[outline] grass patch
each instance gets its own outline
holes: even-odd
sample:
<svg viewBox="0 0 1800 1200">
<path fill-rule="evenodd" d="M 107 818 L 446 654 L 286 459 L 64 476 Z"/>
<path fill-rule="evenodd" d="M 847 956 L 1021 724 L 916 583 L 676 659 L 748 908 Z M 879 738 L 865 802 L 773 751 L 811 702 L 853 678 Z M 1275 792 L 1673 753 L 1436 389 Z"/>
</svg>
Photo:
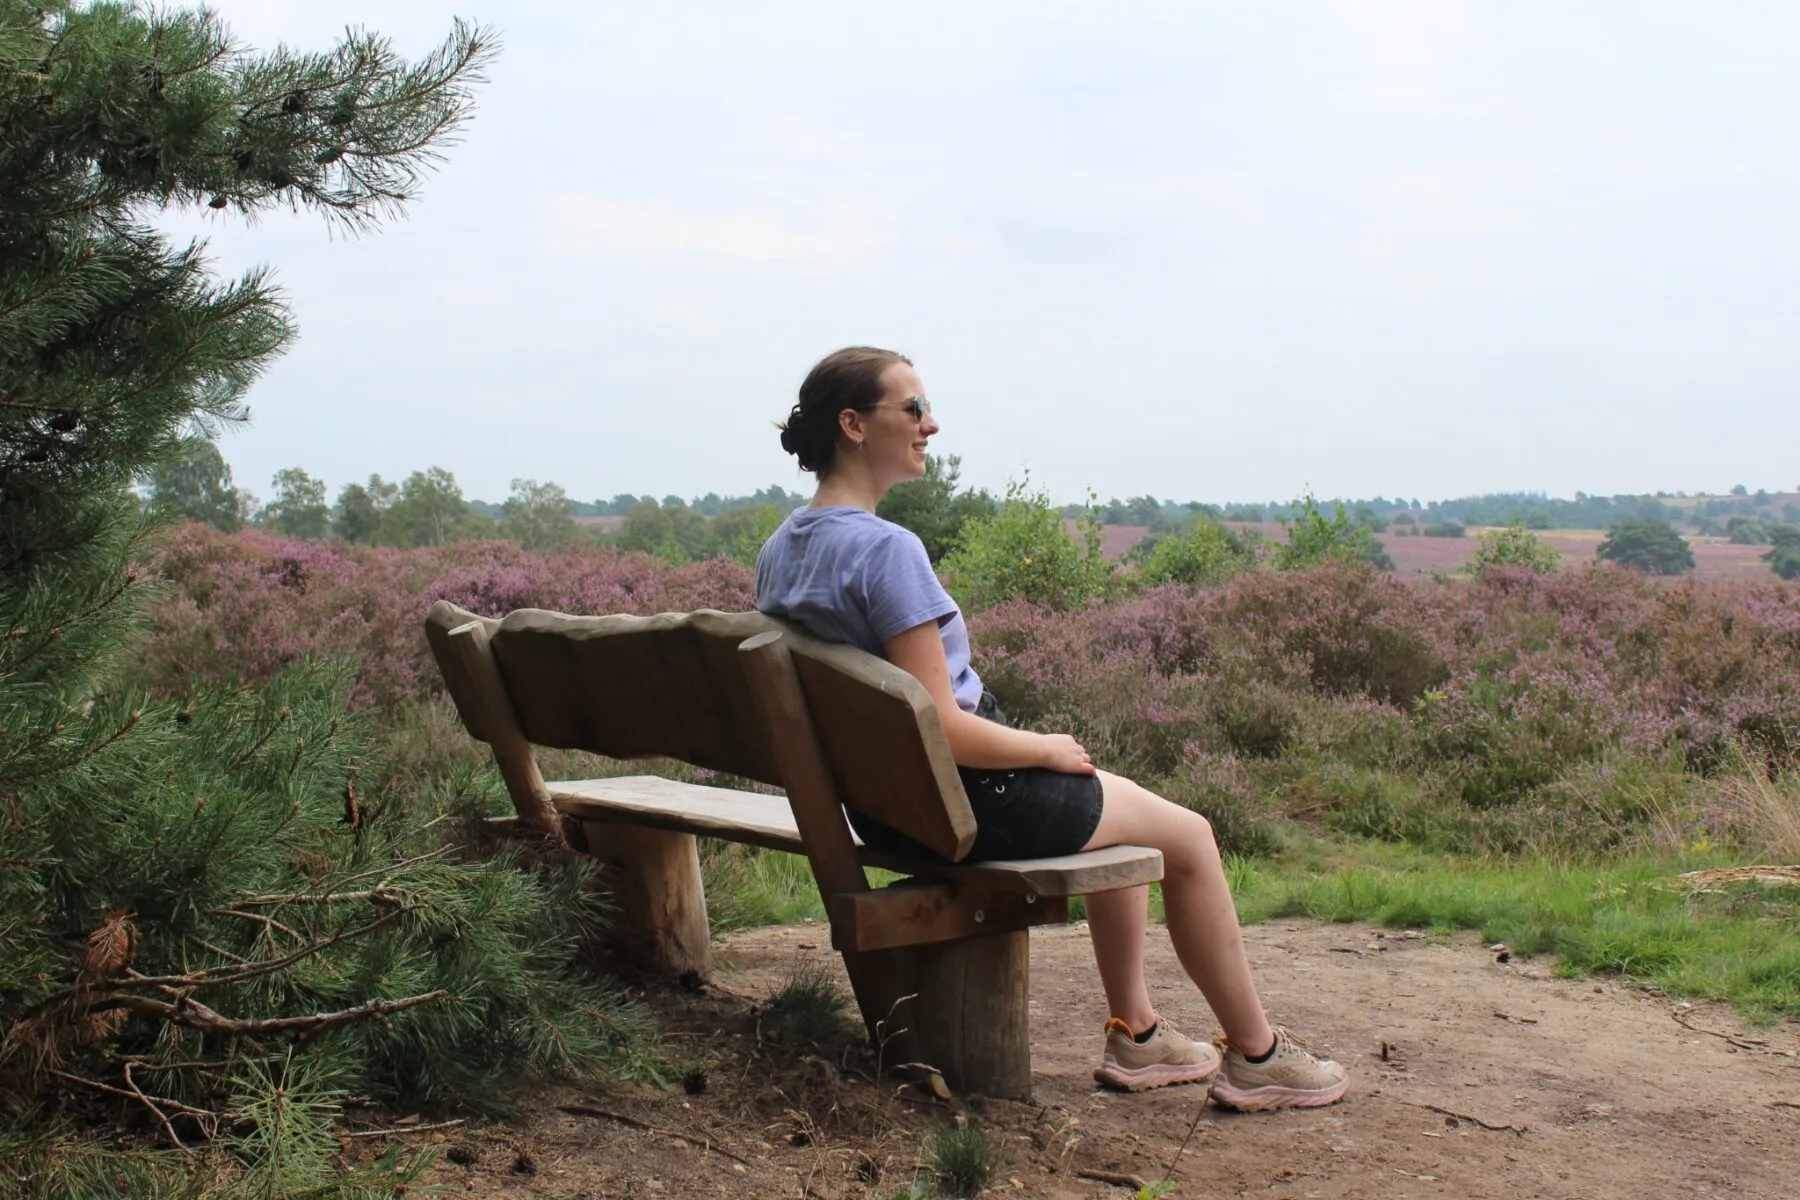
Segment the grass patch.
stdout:
<svg viewBox="0 0 1800 1200">
<path fill-rule="evenodd" d="M 808 861 L 801 855 L 714 839 L 701 839 L 700 848 L 704 887 L 712 933 L 717 934 L 751 927 L 825 919 L 825 912 Z M 870 887 L 879 888 L 904 877 L 895 873 L 875 868 L 864 868 Z"/>
<path fill-rule="evenodd" d="M 789 1050 L 806 1050 L 838 1046 L 859 1036 L 860 1032 L 850 1016 L 850 1000 L 838 988 L 822 964 L 817 959 L 798 959 L 782 985 L 769 1000 L 762 1015 L 761 1028 L 763 1036 Z"/>
<path fill-rule="evenodd" d="M 942 1128 L 933 1134 L 927 1145 L 927 1158 L 939 1190 L 946 1196 L 965 1197 L 977 1195 L 991 1181 L 1002 1160 L 1002 1149 L 972 1124 L 959 1128 L 952 1126 Z"/>
<path fill-rule="evenodd" d="M 1679 871 L 1720 864 L 1650 856 L 1604 866 L 1528 862 L 1497 865 L 1365 846 L 1337 849 L 1324 864 L 1305 854 L 1275 863 L 1232 860 L 1227 869 L 1245 923 L 1296 916 L 1446 932 L 1474 930 L 1485 940 L 1505 942 L 1515 953 L 1555 955 L 1557 973 L 1567 976 L 1614 975 L 1648 983 L 1675 994 L 1725 1001 L 1756 1022 L 1800 1013 L 1800 889 L 1749 884 L 1693 895 L 1671 882 Z"/>
<path fill-rule="evenodd" d="M 713 839 L 702 839 L 700 853 L 709 921 L 714 934 L 765 925 L 796 923 L 805 919 L 823 920 L 825 913 L 808 861 L 799 855 Z"/>
</svg>

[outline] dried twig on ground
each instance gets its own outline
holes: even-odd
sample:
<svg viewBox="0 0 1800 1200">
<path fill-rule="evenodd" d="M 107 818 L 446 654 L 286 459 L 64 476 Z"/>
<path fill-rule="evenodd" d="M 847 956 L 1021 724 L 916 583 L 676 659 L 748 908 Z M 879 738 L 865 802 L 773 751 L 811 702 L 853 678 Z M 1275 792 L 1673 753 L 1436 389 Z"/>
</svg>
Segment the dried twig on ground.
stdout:
<svg viewBox="0 0 1800 1200">
<path fill-rule="evenodd" d="M 661 1136 L 681 1139 L 699 1145 L 704 1149 L 731 1159 L 748 1167 L 754 1165 L 747 1159 L 712 1142 L 709 1138 L 658 1127 L 628 1115 L 586 1104 L 567 1104 L 558 1106 L 559 1111 L 573 1115 L 586 1116 L 609 1120 Z"/>
<path fill-rule="evenodd" d="M 1676 1022 L 1691 1031 L 1717 1037 L 1741 1049 L 1763 1049 L 1768 1046 L 1765 1039 L 1743 1038 L 1723 1032 L 1696 1026 L 1686 1019 L 1680 1009 L 1670 1011 L 1670 1015 Z"/>
<path fill-rule="evenodd" d="M 393 1135 L 400 1135 L 439 1130 L 460 1126 L 465 1123 L 465 1119 L 455 1119 L 440 1122 L 407 1126 L 386 1127 L 366 1130 L 342 1131 L 339 1136 L 347 1138 L 366 1138 Z"/>
<path fill-rule="evenodd" d="M 1506 1131 L 1513 1132 L 1516 1136 L 1523 1137 L 1530 1127 L 1507 1124 L 1494 1124 L 1476 1116 L 1444 1107 L 1439 1105 L 1421 1102 L 1402 1100 L 1400 1103 L 1438 1113 L 1445 1116 L 1468 1121 L 1486 1130 L 1498 1132 Z"/>
<path fill-rule="evenodd" d="M 1134 1174 L 1114 1172 L 1088 1168 L 1083 1168 L 1076 1171 L 1076 1177 L 1094 1181 L 1133 1189 L 1141 1192 L 1148 1190 L 1148 1185 L 1141 1177 Z"/>
</svg>

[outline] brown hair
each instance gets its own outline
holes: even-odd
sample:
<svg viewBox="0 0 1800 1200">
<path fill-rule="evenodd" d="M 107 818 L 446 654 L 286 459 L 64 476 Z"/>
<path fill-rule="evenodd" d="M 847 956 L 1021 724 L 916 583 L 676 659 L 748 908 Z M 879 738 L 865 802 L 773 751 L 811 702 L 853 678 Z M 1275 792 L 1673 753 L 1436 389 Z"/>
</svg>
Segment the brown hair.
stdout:
<svg viewBox="0 0 1800 1200">
<path fill-rule="evenodd" d="M 883 394 L 882 373 L 894 363 L 912 364 L 908 357 L 885 349 L 860 346 L 844 348 L 825 357 L 812 368 L 799 388 L 798 399 L 785 422 L 778 425 L 783 450 L 798 457 L 800 468 L 823 477 L 835 466 L 839 432 L 839 415 L 845 408 L 865 413 L 876 408 Z"/>
</svg>

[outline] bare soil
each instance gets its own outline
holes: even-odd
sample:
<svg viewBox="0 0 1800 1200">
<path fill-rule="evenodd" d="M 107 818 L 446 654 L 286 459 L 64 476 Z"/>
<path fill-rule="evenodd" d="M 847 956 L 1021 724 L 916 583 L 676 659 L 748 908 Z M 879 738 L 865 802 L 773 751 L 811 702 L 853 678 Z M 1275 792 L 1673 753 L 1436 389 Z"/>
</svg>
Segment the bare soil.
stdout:
<svg viewBox="0 0 1800 1200">
<path fill-rule="evenodd" d="M 744 932 L 723 941 L 715 984 L 697 991 L 657 986 L 644 995 L 662 1017 L 670 1058 L 704 1073 L 704 1091 L 643 1086 L 529 1096 L 515 1122 L 408 1135 L 449 1152 L 430 1177 L 445 1195 L 579 1197 L 893 1197 L 921 1174 L 928 1134 L 958 1118 L 978 1125 L 1006 1147 L 988 1196 L 1130 1197 L 1130 1189 L 1081 1177 L 1082 1170 L 1174 1180 L 1173 1196 L 1592 1198 L 1699 1196 L 1791 1198 L 1800 1192 L 1800 1023 L 1750 1030 L 1723 1006 L 1688 1007 L 1658 993 L 1613 982 L 1554 978 L 1550 962 L 1501 957 L 1468 937 L 1440 938 L 1356 925 L 1276 922 L 1245 931 L 1269 1011 L 1351 1068 L 1352 1094 L 1332 1109 L 1238 1116 L 1207 1105 L 1193 1086 L 1127 1096 L 1098 1090 L 1090 1080 L 1106 1015 L 1083 927 L 1050 927 L 1033 931 L 1034 1102 L 932 1099 L 919 1085 L 868 1081 L 871 1062 L 857 1049 L 812 1056 L 770 1045 L 759 1029 L 758 1006 L 806 958 L 842 975 L 823 928 L 805 924 Z M 1164 935 L 1153 927 L 1147 952 L 1159 1010 L 1197 1037 L 1215 1031 L 1208 1009 L 1180 972 Z"/>
</svg>

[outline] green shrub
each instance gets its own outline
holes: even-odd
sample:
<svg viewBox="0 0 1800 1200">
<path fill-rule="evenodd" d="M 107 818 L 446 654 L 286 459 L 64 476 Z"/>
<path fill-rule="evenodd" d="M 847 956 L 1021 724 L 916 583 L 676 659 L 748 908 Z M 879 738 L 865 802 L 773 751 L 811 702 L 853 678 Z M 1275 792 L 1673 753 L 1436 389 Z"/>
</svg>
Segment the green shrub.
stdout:
<svg viewBox="0 0 1800 1200">
<path fill-rule="evenodd" d="M 1427 537 L 1450 538 L 1462 538 L 1466 536 L 1466 528 L 1460 523 L 1453 520 L 1424 525 L 1422 533 Z"/>
<path fill-rule="evenodd" d="M 1310 492 L 1296 502 L 1297 514 L 1280 520 L 1287 540 L 1276 547 L 1273 561 L 1277 570 L 1290 571 L 1329 563 L 1374 565 L 1381 569 L 1392 569 L 1392 564 L 1372 530 L 1353 519 L 1341 502 L 1335 502 L 1331 518 L 1324 515 Z"/>
<path fill-rule="evenodd" d="M 1649 518 L 1630 518 L 1614 525 L 1596 552 L 1597 559 L 1639 569 L 1651 575 L 1679 575 L 1694 570 L 1695 561 L 1691 545 L 1665 521 Z"/>
<path fill-rule="evenodd" d="M 980 609 L 1016 599 L 1062 611 L 1082 608 L 1109 595 L 1114 587 L 1114 567 L 1103 555 L 1103 529 L 1090 513 L 1077 520 L 1078 539 L 1070 537 L 1061 515 L 1042 490 L 1029 491 L 1027 481 L 1009 483 L 999 509 L 992 516 L 974 516 L 965 522 L 942 566 L 952 593 L 965 609 Z"/>
<path fill-rule="evenodd" d="M 1792 581 L 1800 578 L 1800 527 L 1789 525 L 1777 525 L 1770 532 L 1772 550 L 1762 556 L 1779 578 Z"/>
<path fill-rule="evenodd" d="M 1734 516 L 1728 519 L 1725 526 L 1728 540 L 1731 544 L 1750 545 L 1767 545 L 1771 540 L 1769 532 L 1760 518 L 1755 516 Z"/>
<path fill-rule="evenodd" d="M 1259 539 L 1254 532 L 1236 533 L 1214 519 L 1202 516 L 1185 530 L 1155 538 L 1142 566 L 1142 580 L 1148 586 L 1177 583 L 1195 586 L 1222 582 L 1255 567 L 1259 557 Z"/>
<path fill-rule="evenodd" d="M 1549 574 L 1558 570 L 1561 562 L 1560 554 L 1516 520 L 1504 528 L 1489 530 L 1480 534 L 1470 561 L 1473 573 L 1479 576 L 1490 568 L 1523 567 L 1537 574 Z"/>
</svg>

